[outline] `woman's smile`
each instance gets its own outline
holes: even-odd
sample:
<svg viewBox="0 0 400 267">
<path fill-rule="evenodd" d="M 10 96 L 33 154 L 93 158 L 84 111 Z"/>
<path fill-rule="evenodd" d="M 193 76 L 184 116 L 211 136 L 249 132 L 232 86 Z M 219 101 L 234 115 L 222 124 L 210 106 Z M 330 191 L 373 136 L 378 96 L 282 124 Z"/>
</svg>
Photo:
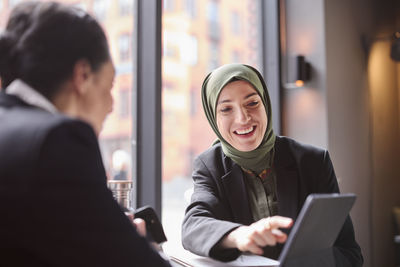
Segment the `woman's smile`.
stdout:
<svg viewBox="0 0 400 267">
<path fill-rule="evenodd" d="M 249 137 L 253 135 L 255 131 L 256 127 L 257 126 L 250 126 L 252 127 L 242 128 L 234 131 L 234 135 L 235 134 L 241 137 Z"/>
</svg>

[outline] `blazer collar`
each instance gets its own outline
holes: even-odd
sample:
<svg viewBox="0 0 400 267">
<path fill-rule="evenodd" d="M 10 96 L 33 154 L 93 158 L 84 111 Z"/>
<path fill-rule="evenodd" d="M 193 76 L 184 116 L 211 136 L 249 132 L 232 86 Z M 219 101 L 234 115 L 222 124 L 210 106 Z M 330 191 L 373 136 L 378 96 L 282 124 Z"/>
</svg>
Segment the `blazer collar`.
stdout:
<svg viewBox="0 0 400 267">
<path fill-rule="evenodd" d="M 274 163 L 276 173 L 277 187 L 278 209 L 279 215 L 289 217 L 295 220 L 297 216 L 299 208 L 299 194 L 298 190 L 299 186 L 299 182 L 298 171 L 296 167 L 295 161 L 289 148 L 287 145 L 280 136 L 276 138 L 275 147 Z"/>
<path fill-rule="evenodd" d="M 247 225 L 251 224 L 253 220 L 246 190 L 246 187 L 244 183 L 243 174 L 240 166 L 232 161 L 227 157 L 223 154 L 225 161 L 230 160 L 233 165 L 229 164 L 230 168 L 226 170 L 225 175 L 221 178 L 232 212 L 234 221 L 242 224 Z"/>
</svg>

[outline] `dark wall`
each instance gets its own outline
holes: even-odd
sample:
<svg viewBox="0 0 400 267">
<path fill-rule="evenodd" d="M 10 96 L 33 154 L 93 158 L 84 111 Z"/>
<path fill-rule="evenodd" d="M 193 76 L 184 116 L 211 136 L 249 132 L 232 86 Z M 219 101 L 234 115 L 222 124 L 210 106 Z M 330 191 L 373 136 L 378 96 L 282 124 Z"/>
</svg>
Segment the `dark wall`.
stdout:
<svg viewBox="0 0 400 267">
<path fill-rule="evenodd" d="M 400 184 L 399 157 L 400 145 L 399 64 L 392 61 L 389 56 L 390 48 L 390 40 L 376 40 L 376 37 L 390 36 L 400 24 L 399 19 L 398 1 L 390 0 L 330 0 L 320 1 L 306 0 L 302 1 L 286 0 L 286 35 L 284 39 L 287 49 L 283 51 L 286 59 L 298 53 L 303 53 L 312 66 L 313 72 L 312 81 L 303 88 L 289 90 L 283 89 L 282 97 L 283 107 L 282 117 L 283 134 L 308 143 L 328 148 L 331 155 L 342 192 L 355 192 L 358 197 L 356 204 L 351 213 L 356 231 L 356 237 L 362 248 L 365 259 L 365 266 L 394 266 L 393 232 L 391 217 L 391 210 L 394 205 L 400 205 Z"/>
</svg>

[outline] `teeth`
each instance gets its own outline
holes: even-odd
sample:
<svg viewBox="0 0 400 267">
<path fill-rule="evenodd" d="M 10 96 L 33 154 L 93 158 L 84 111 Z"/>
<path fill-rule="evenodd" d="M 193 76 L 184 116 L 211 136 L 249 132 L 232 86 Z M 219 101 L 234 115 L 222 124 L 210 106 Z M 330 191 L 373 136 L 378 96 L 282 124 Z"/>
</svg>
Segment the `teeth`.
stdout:
<svg viewBox="0 0 400 267">
<path fill-rule="evenodd" d="M 236 133 L 240 135 L 242 135 L 250 133 L 252 130 L 253 132 L 254 127 L 253 126 L 245 129 L 240 130 L 236 130 Z"/>
</svg>

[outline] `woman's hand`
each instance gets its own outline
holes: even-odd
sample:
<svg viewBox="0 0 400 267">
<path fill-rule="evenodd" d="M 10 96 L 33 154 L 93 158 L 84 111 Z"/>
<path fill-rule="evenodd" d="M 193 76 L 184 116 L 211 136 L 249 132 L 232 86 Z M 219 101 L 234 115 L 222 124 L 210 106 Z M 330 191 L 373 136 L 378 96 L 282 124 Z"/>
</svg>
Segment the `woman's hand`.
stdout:
<svg viewBox="0 0 400 267">
<path fill-rule="evenodd" d="M 284 243 L 288 236 L 277 228 L 290 228 L 294 221 L 290 218 L 279 216 L 274 216 L 272 217 L 264 218 L 248 226 L 241 226 L 231 232 L 221 241 L 220 245 L 225 248 L 236 248 L 244 252 L 246 251 L 254 254 L 263 255 L 263 247 L 268 246 L 274 246 L 278 243 Z"/>
<path fill-rule="evenodd" d="M 137 219 L 133 219 L 133 223 L 137 231 L 141 236 L 145 237 L 146 235 L 146 227 L 145 222 L 144 220 L 140 218 L 135 218 Z"/>
<path fill-rule="evenodd" d="M 134 214 L 129 212 L 125 212 L 126 215 L 132 223 L 136 230 L 141 236 L 145 237 L 146 235 L 146 225 L 144 220 L 140 218 L 134 218 Z"/>
</svg>

